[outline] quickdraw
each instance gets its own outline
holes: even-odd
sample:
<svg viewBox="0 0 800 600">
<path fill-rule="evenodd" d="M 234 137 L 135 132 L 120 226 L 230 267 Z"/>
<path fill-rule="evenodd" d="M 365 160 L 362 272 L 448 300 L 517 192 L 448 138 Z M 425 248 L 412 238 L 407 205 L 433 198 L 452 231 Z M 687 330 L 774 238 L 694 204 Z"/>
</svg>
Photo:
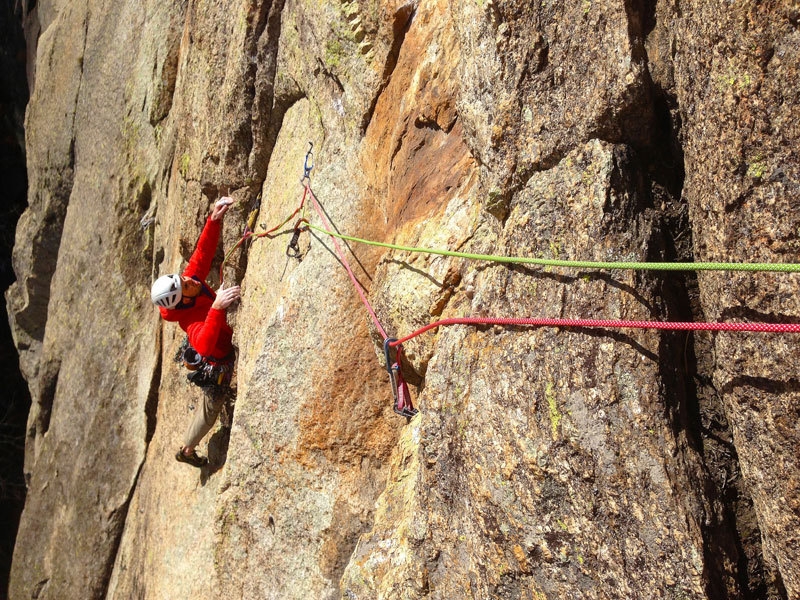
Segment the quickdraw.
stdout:
<svg viewBox="0 0 800 600">
<path fill-rule="evenodd" d="M 396 345 L 395 361 L 391 361 L 390 350 L 392 342 L 398 342 L 393 338 L 387 338 L 384 342 L 384 353 L 386 361 L 386 368 L 390 378 L 394 400 L 393 408 L 394 412 L 409 419 L 416 415 L 419 411 L 413 407 L 410 392 L 408 386 L 403 377 L 400 365 L 402 349 L 401 345 Z"/>
</svg>

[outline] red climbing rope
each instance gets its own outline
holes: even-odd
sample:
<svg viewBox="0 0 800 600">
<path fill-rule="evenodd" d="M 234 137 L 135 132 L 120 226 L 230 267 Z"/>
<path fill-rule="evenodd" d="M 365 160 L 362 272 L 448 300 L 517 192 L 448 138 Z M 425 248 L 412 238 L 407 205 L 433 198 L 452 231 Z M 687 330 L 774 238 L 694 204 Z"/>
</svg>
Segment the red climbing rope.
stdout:
<svg viewBox="0 0 800 600">
<path fill-rule="evenodd" d="M 222 280 L 223 268 L 235 250 L 250 238 L 268 237 L 292 220 L 304 208 L 307 197 L 326 230 L 320 229 L 302 218 L 294 225 L 294 235 L 287 249 L 287 256 L 296 256 L 300 253 L 296 242 L 300 232 L 314 229 L 330 237 L 336 256 L 343 266 L 377 330 L 383 336 L 386 367 L 392 384 L 394 399 L 394 411 L 410 419 L 418 412 L 413 406 L 407 384 L 402 377 L 401 362 L 402 344 L 426 332 L 443 326 L 458 325 L 486 325 L 573 328 L 589 328 L 652 329 L 670 331 L 708 331 L 790 333 L 800 333 L 800 323 L 687 322 L 638 321 L 628 320 L 530 318 L 504 318 L 470 317 L 441 319 L 419 329 L 399 339 L 390 338 L 378 318 L 367 297 L 367 293 L 354 274 L 345 252 L 337 238 L 407 251 L 416 251 L 489 260 L 505 261 L 506 257 L 476 255 L 416 248 L 409 248 L 364 240 L 340 234 L 334 229 L 310 186 L 310 172 L 313 167 L 312 142 L 304 161 L 303 194 L 300 204 L 291 215 L 278 225 L 264 232 L 253 233 L 249 220 L 242 237 L 226 255 L 220 267 L 220 281 Z M 608 268 L 648 268 L 653 266 L 645 263 L 629 266 L 615 263 Z M 390 347 L 396 348 L 395 361 L 391 360 Z M 723 264 L 722 268 L 734 270 L 732 265 Z M 576 267 L 580 263 L 569 263 Z M 793 268 L 800 265 L 788 265 Z"/>
<path fill-rule="evenodd" d="M 697 322 L 628 321 L 624 320 L 530 318 L 450 318 L 440 320 L 423 327 L 400 339 L 390 342 L 390 346 L 395 347 L 428 331 L 442 326 L 457 325 L 488 325 L 587 328 L 625 328 L 694 331 L 727 331 L 750 332 L 783 333 L 800 333 L 800 324 L 790 323 Z"/>
<path fill-rule="evenodd" d="M 625 320 L 528 318 L 491 318 L 471 317 L 442 319 L 419 329 L 400 339 L 390 338 L 381 324 L 367 297 L 367 293 L 354 274 L 346 255 L 337 238 L 352 240 L 362 242 L 366 241 L 336 233 L 310 186 L 310 172 L 313 167 L 312 149 L 314 144 L 310 144 L 304 163 L 303 196 L 298 206 L 291 215 L 278 225 L 264 232 L 255 233 L 247 227 L 243 236 L 226 255 L 220 268 L 220 280 L 225 265 L 234 251 L 250 238 L 268 237 L 294 218 L 304 208 L 307 197 L 311 199 L 311 204 L 327 231 L 311 225 L 306 226 L 328 234 L 335 249 L 335 253 L 347 272 L 372 321 L 388 346 L 396 347 L 428 331 L 442 326 L 457 325 L 489 325 L 572 328 L 617 328 L 650 329 L 673 331 L 712 331 L 786 333 L 800 333 L 800 324 L 786 323 L 700 322 L 629 321 Z M 416 251 L 422 249 L 410 248 L 401 249 Z M 298 231 L 299 220 L 295 227 L 295 235 Z M 376 244 L 392 247 L 388 244 Z"/>
<path fill-rule="evenodd" d="M 617 328 L 650 329 L 673 331 L 718 331 L 739 332 L 800 333 L 800 324 L 788 323 L 701 322 L 674 322 L 586 319 L 520 318 L 493 318 L 468 317 L 443 319 L 425 326 L 398 340 L 393 339 L 388 342 L 389 346 L 396 347 L 426 332 L 441 326 L 458 325 L 490 325 L 577 328 Z M 386 341 L 389 337 L 367 299 L 365 291 L 356 278 L 336 237 L 331 235 L 331 239 L 339 259 L 345 268 L 354 286 L 376 327 Z M 306 194 L 310 197 L 315 210 L 328 231 L 334 231 L 309 185 L 305 183 L 304 199 Z"/>
<path fill-rule="evenodd" d="M 369 314 L 375 326 L 382 336 L 384 340 L 389 337 L 379 321 L 375 312 L 367 299 L 365 291 L 356 278 L 347 260 L 346 255 L 339 244 L 337 238 L 331 235 L 331 239 L 339 259 L 345 268 L 354 286 Z M 329 231 L 335 231 L 327 219 L 320 205 L 308 183 L 305 183 L 305 188 L 312 201 L 313 206 L 320 219 Z"/>
</svg>

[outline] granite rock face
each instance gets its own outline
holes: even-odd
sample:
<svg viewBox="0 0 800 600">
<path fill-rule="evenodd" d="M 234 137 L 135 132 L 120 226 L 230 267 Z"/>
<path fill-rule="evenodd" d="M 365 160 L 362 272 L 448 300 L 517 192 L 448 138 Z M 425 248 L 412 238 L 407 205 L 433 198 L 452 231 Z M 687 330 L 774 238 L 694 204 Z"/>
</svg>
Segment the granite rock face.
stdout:
<svg viewBox="0 0 800 600">
<path fill-rule="evenodd" d="M 676 49 L 675 88 L 682 109 L 686 162 L 685 196 L 689 203 L 697 260 L 712 260 L 722 255 L 736 260 L 786 262 L 797 261 L 800 215 L 792 208 L 800 191 L 800 164 L 798 150 L 800 127 L 793 115 L 800 97 L 798 9 L 796 3 L 780 3 L 769 15 L 750 7 L 720 15 L 712 4 L 700 3 L 680 16 L 665 7 L 665 22 L 674 20 Z M 791 341 L 717 336 L 712 345 L 716 357 L 712 386 L 721 393 L 745 484 L 749 488 L 760 524 L 765 560 L 779 570 L 789 597 L 800 595 L 800 455 L 797 451 L 799 409 L 797 380 L 786 367 L 798 359 L 798 346 Z M 754 277 L 707 274 L 700 279 L 700 300 L 707 319 L 794 320 L 800 307 L 793 280 L 766 274 Z M 687 58 L 701 39 L 712 40 L 712 46 L 692 60 Z M 704 84 L 689 75 L 699 67 L 706 76 Z"/>
<path fill-rule="evenodd" d="M 524 2 L 517 0 L 308 1 L 37 2 L 30 31 L 35 80 L 26 119 L 29 207 L 17 230 L 16 283 L 6 294 L 23 371 L 33 396 L 25 458 L 29 489 L 12 566 L 11 598 L 792 598 L 800 595 L 800 482 L 797 378 L 792 371 L 800 346 L 790 335 L 442 326 L 404 344 L 402 367 L 420 414 L 409 421 L 393 414 L 380 334 L 338 258 L 341 248 L 388 336 L 401 337 L 439 318 L 466 316 L 798 321 L 797 278 L 794 274 L 674 274 L 529 268 L 335 241 L 317 229 L 299 232 L 299 257 L 285 252 L 297 219 L 378 242 L 488 254 L 605 261 L 704 260 L 799 262 L 798 58 L 798 7 L 790 1 L 719 9 L 712 2 Z M 238 349 L 235 400 L 200 448 L 212 462 L 200 472 L 172 457 L 202 396 L 172 359 L 184 336 L 174 324 L 161 323 L 148 298 L 151 280 L 183 268 L 212 202 L 226 193 L 238 201 L 226 218 L 211 284 L 260 197 L 256 232 L 286 224 L 234 252 L 220 275 L 243 285 L 243 300 L 229 315 Z M 312 197 L 299 181 L 308 149 L 313 149 Z"/>
</svg>

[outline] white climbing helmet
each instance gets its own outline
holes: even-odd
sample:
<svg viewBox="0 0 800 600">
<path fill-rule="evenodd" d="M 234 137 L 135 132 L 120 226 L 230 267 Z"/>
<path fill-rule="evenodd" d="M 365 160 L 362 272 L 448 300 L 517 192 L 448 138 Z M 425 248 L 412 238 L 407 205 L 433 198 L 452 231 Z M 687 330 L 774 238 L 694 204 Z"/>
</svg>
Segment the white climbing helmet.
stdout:
<svg viewBox="0 0 800 600">
<path fill-rule="evenodd" d="M 181 279 L 179 275 L 174 274 L 172 275 L 165 275 L 158 278 L 153 284 L 151 290 L 151 298 L 153 303 L 158 306 L 168 309 L 175 308 L 181 300 L 182 296 L 182 290 Z"/>
</svg>

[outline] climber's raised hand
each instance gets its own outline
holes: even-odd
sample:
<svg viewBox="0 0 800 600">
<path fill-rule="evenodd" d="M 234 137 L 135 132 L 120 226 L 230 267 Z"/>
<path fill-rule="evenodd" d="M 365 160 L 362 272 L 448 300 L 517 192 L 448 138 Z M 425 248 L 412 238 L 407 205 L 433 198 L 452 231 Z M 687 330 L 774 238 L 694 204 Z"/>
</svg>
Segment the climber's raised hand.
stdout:
<svg viewBox="0 0 800 600">
<path fill-rule="evenodd" d="M 212 308 L 223 310 L 228 308 L 235 300 L 240 299 L 241 291 L 240 286 L 233 286 L 225 288 L 223 282 L 212 305 Z"/>
<path fill-rule="evenodd" d="M 225 196 L 216 201 L 213 209 L 211 215 L 211 219 L 214 221 L 222 220 L 229 207 L 233 204 L 234 200 L 232 198 Z"/>
</svg>

